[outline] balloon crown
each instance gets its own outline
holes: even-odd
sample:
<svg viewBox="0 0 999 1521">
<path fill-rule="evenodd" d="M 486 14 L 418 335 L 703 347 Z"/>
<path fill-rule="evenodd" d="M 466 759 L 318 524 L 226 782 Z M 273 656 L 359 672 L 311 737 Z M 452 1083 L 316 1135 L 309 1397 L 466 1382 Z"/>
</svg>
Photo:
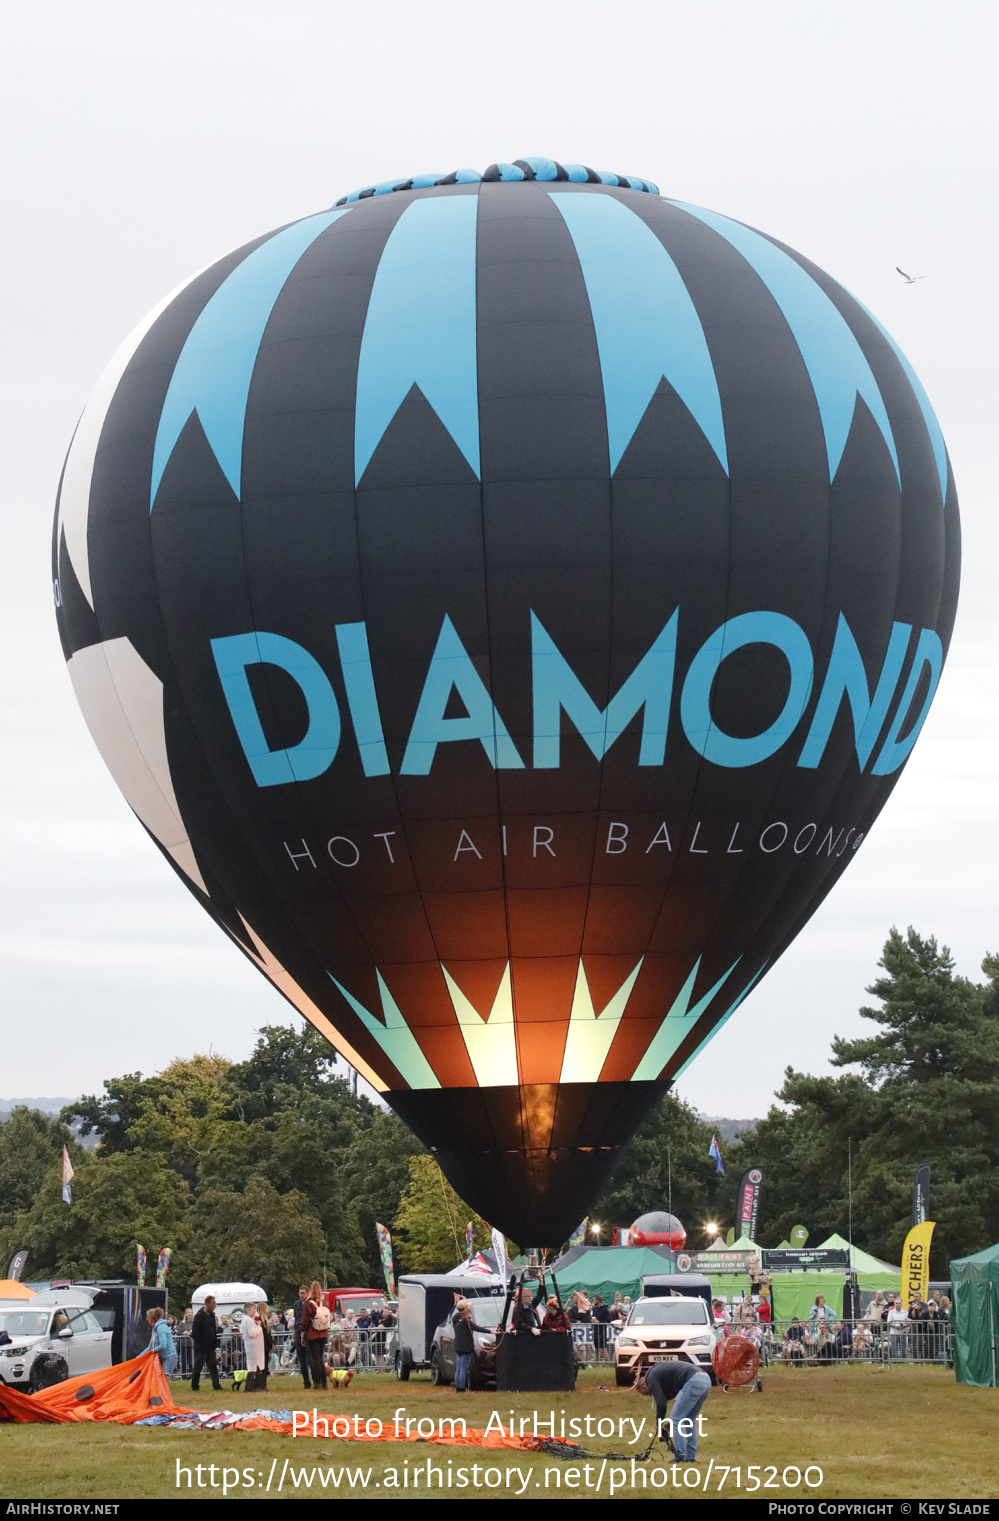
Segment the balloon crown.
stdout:
<svg viewBox="0 0 999 1521">
<path fill-rule="evenodd" d="M 658 195 L 658 186 L 648 179 L 594 170 L 585 165 L 571 164 L 565 165 L 548 158 L 527 158 L 508 163 L 493 163 L 482 173 L 465 167 L 446 174 L 428 173 L 402 180 L 392 179 L 351 192 L 335 202 L 338 207 L 371 197 L 404 190 L 456 184 L 529 181 L 586 183 L 631 189 Z"/>
</svg>

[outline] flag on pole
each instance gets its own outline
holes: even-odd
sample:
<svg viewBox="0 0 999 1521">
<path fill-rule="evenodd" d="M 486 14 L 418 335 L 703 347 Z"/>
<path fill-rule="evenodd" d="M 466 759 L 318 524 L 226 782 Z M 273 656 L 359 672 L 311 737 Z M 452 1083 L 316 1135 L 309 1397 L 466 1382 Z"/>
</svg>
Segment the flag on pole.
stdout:
<svg viewBox="0 0 999 1521">
<path fill-rule="evenodd" d="M 389 1297 L 394 1300 L 397 1296 L 396 1288 L 392 1242 L 390 1233 L 384 1225 L 376 1222 L 376 1233 L 382 1265 Z"/>
<path fill-rule="evenodd" d="M 146 1268 L 146 1261 L 147 1259 L 146 1250 L 143 1245 L 136 1243 L 136 1263 L 137 1285 L 141 1287 L 145 1286 Z"/>
<path fill-rule="evenodd" d="M 164 1246 L 159 1253 L 156 1270 L 156 1288 L 160 1289 L 165 1288 L 172 1255 L 172 1249 Z"/>
<path fill-rule="evenodd" d="M 72 1180 L 74 1176 L 74 1170 L 69 1158 L 67 1149 L 64 1144 L 62 1158 L 62 1200 L 68 1204 L 72 1203 Z"/>
<path fill-rule="evenodd" d="M 506 1282 L 508 1275 L 508 1266 L 505 1236 L 497 1229 L 492 1227 L 491 1236 L 492 1247 L 497 1261 L 497 1271 L 502 1280 Z"/>
<path fill-rule="evenodd" d="M 466 1224 L 465 1229 L 465 1243 L 466 1261 L 472 1258 L 474 1247 L 474 1228 L 473 1221 L 469 1220 Z"/>
<path fill-rule="evenodd" d="M 709 1158 L 714 1160 L 716 1164 L 716 1171 L 724 1175 L 725 1170 L 720 1150 L 716 1136 L 712 1135 L 709 1151 Z"/>
<path fill-rule="evenodd" d="M 589 1221 L 589 1217 L 585 1217 L 580 1224 L 572 1234 L 569 1241 L 570 1247 L 584 1244 Z"/>
</svg>

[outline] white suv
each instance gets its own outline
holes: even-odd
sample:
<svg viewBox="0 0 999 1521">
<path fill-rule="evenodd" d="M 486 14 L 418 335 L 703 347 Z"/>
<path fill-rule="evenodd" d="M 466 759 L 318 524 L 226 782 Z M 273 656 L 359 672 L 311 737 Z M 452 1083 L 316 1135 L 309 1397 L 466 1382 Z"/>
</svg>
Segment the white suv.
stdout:
<svg viewBox="0 0 999 1521">
<path fill-rule="evenodd" d="M 53 1376 L 48 1381 L 101 1371 L 112 1365 L 112 1311 L 93 1312 L 90 1295 L 71 1291 L 47 1291 L 30 1301 L 0 1301 L 0 1382 L 15 1387 L 32 1388 L 32 1367 L 39 1354 L 51 1354 L 59 1361 L 50 1368 Z"/>
<path fill-rule="evenodd" d="M 707 1305 L 702 1297 L 670 1295 L 665 1297 L 641 1298 L 632 1307 L 625 1325 L 618 1336 L 615 1349 L 616 1383 L 622 1386 L 632 1386 L 640 1372 L 654 1363 L 670 1360 L 684 1360 L 711 1374 L 711 1353 L 721 1334 L 714 1326 Z"/>
</svg>

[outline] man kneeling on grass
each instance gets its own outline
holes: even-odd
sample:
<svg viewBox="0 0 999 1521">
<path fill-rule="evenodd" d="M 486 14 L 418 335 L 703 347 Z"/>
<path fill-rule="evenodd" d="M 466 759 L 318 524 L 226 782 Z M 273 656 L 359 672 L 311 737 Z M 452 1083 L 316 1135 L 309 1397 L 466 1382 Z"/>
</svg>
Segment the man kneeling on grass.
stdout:
<svg viewBox="0 0 999 1521">
<path fill-rule="evenodd" d="M 698 1415 L 710 1392 L 711 1384 L 709 1375 L 692 1364 L 679 1361 L 666 1361 L 649 1366 L 639 1376 L 634 1387 L 640 1395 L 651 1395 L 655 1401 L 659 1432 L 663 1435 L 663 1423 L 666 1419 L 669 1401 L 673 1399 L 672 1440 L 677 1462 L 694 1464 L 697 1460 Z"/>
</svg>

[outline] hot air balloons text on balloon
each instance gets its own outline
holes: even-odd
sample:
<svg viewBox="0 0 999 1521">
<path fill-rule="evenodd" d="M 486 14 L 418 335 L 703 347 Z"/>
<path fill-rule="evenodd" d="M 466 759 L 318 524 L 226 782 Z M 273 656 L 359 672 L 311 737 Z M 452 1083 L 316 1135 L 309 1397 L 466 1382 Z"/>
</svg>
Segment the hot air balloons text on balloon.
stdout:
<svg viewBox="0 0 999 1521">
<path fill-rule="evenodd" d="M 898 779 L 936 691 L 953 624 L 959 573 L 958 509 L 940 429 L 917 376 L 879 323 L 832 279 L 775 240 L 715 213 L 660 197 L 652 183 L 537 159 L 374 186 L 232 253 L 167 298 L 120 349 L 84 412 L 67 457 L 56 515 L 53 570 L 59 625 L 72 682 L 92 733 L 132 808 L 209 913 L 286 997 L 349 1058 L 434 1151 L 460 1194 L 515 1240 L 556 1245 L 583 1214 L 648 1107 L 757 984 L 845 869 Z"/>
</svg>

